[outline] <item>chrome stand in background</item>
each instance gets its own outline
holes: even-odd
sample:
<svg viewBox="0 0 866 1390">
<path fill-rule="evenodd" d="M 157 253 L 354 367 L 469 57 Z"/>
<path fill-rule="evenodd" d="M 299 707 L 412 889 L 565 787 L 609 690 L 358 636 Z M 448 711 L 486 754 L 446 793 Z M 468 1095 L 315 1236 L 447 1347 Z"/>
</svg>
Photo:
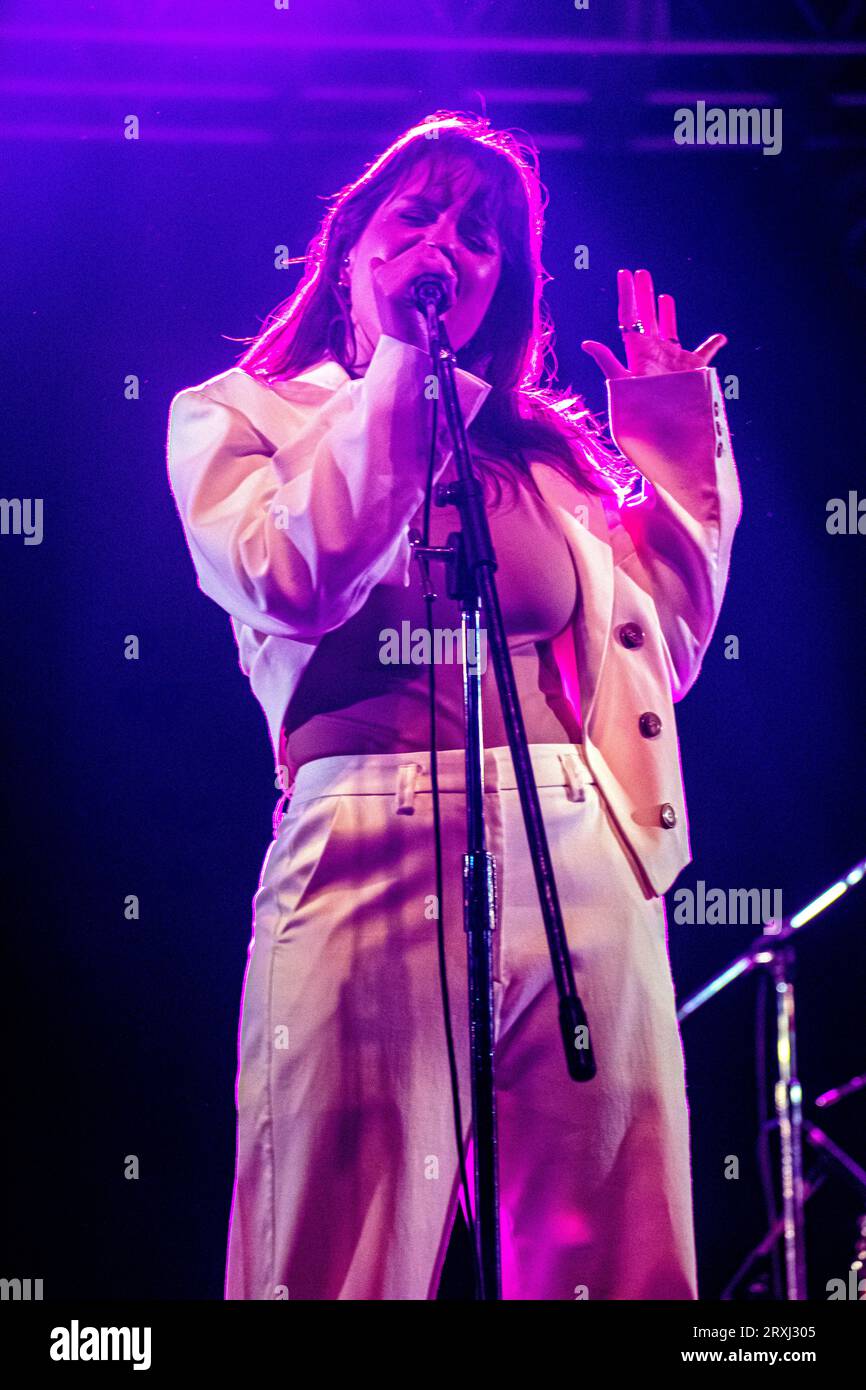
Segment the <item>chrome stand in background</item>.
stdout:
<svg viewBox="0 0 866 1390">
<path fill-rule="evenodd" d="M 795 995 L 792 974 L 795 952 L 793 944 L 796 935 L 863 879 L 866 869 L 866 858 L 793 916 L 767 922 L 763 934 L 752 943 L 748 950 L 682 1004 L 677 1013 L 681 1022 L 733 982 L 762 965 L 770 968 L 776 996 L 776 1057 L 775 1108 L 780 1137 L 780 1169 L 783 1212 L 779 1230 L 770 1230 L 767 1250 L 782 1233 L 784 1241 L 787 1301 L 805 1300 L 807 1296 L 804 1221 L 805 1197 L 802 1164 L 802 1091 L 797 1077 Z"/>
</svg>

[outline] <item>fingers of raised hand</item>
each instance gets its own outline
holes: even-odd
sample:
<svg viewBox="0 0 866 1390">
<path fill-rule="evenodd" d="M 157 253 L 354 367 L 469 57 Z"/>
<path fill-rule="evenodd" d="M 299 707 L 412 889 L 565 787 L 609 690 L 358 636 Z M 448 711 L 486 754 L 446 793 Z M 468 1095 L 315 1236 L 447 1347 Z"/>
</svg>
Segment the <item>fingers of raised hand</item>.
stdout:
<svg viewBox="0 0 866 1390">
<path fill-rule="evenodd" d="M 581 345 L 582 349 L 591 356 L 607 379 L 614 379 L 630 375 L 629 371 L 604 344 L 591 340 L 585 340 Z"/>
<path fill-rule="evenodd" d="M 646 335 L 657 335 L 659 330 L 657 321 L 654 288 L 650 271 L 643 269 L 638 269 L 634 277 L 634 287 L 637 310 L 637 316 L 643 326 L 643 330 Z"/>
<path fill-rule="evenodd" d="M 677 342 L 678 340 L 675 302 L 672 296 L 665 294 L 660 294 L 658 298 L 658 326 L 659 336 Z"/>
<path fill-rule="evenodd" d="M 621 268 L 617 275 L 619 319 L 629 372 L 640 375 L 684 370 L 707 365 L 728 339 L 722 334 L 711 335 L 693 353 L 682 348 L 678 336 L 675 299 L 669 294 L 658 295 L 658 312 L 652 277 L 647 269 L 639 269 L 634 273 Z"/>
<path fill-rule="evenodd" d="M 713 334 L 694 350 L 694 356 L 699 357 L 704 365 L 708 365 L 712 358 L 728 341 L 725 335 L 721 334 Z"/>
<path fill-rule="evenodd" d="M 619 311 L 619 322 L 624 333 L 639 323 L 645 336 L 657 335 L 677 341 L 676 314 L 675 302 L 672 296 L 665 294 L 658 295 L 658 314 L 656 310 L 656 298 L 651 273 L 645 269 L 639 269 L 634 273 L 624 269 L 618 271 Z"/>
<path fill-rule="evenodd" d="M 634 325 L 638 316 L 634 280 L 631 272 L 625 269 L 620 269 L 617 274 L 618 302 L 618 321 L 621 326 L 621 332 L 624 333 Z"/>
</svg>

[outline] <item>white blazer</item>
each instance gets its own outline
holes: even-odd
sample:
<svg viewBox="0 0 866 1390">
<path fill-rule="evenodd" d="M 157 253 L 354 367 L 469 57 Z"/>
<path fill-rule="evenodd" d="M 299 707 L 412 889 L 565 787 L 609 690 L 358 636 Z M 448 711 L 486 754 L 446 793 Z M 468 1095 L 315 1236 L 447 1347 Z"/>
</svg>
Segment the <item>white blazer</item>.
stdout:
<svg viewBox="0 0 866 1390">
<path fill-rule="evenodd" d="M 230 614 L 242 669 L 265 713 L 277 765 L 284 714 L 320 639 L 358 613 L 375 585 L 411 583 L 408 527 L 423 501 L 430 442 L 429 355 L 412 346 L 382 334 L 364 377 L 352 380 L 339 364 L 329 359 L 290 381 L 267 385 L 236 367 L 179 393 L 170 404 L 168 474 L 201 590 Z M 580 598 L 574 622 L 553 644 L 565 691 L 580 712 L 587 760 L 649 896 L 666 892 L 691 856 L 673 705 L 693 686 L 719 616 L 741 501 L 723 400 L 715 368 L 608 381 L 611 433 L 619 447 L 652 485 L 648 500 L 633 508 L 587 494 L 547 464 L 531 464 L 537 484 L 563 525 L 579 577 Z M 490 392 L 490 385 L 459 369 L 456 387 L 468 426 Z M 451 458 L 444 412 L 440 411 L 438 480 Z"/>
</svg>

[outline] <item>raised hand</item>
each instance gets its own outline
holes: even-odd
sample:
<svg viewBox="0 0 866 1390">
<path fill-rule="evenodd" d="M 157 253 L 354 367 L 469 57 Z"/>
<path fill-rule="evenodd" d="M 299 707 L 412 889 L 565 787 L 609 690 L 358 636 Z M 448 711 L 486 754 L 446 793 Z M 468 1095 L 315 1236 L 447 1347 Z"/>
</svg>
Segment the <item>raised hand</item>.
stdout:
<svg viewBox="0 0 866 1390">
<path fill-rule="evenodd" d="M 723 334 L 713 334 L 692 352 L 680 345 L 677 333 L 675 301 L 671 295 L 659 294 L 657 316 L 653 283 L 649 270 L 640 269 L 634 274 L 622 268 L 617 274 L 619 327 L 623 339 L 627 365 L 623 364 L 604 344 L 589 339 L 580 345 L 593 359 L 607 378 L 661 374 L 707 367 L 715 353 L 729 341 Z"/>
</svg>

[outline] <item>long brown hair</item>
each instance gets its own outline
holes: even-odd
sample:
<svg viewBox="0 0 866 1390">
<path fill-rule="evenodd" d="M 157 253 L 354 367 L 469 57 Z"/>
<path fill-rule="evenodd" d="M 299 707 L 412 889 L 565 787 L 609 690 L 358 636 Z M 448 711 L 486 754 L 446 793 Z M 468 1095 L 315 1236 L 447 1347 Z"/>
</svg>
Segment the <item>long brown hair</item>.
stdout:
<svg viewBox="0 0 866 1390">
<path fill-rule="evenodd" d="M 498 477 L 512 477 L 503 460 L 530 479 L 529 463 L 541 454 L 586 491 L 598 494 L 624 490 L 637 472 L 616 449 L 579 395 L 560 392 L 552 387 L 556 368 L 553 324 L 542 296 L 549 278 L 541 262 L 541 249 L 547 192 L 540 179 L 536 148 L 506 131 L 493 130 L 486 117 L 440 110 L 403 133 L 355 180 L 336 193 L 303 259 L 306 270 L 297 289 L 274 309 L 237 364 L 264 381 L 288 380 L 331 356 L 351 374 L 357 360 L 357 347 L 347 291 L 339 283 L 341 264 L 377 208 L 421 160 L 429 162 L 433 171 L 446 161 L 469 158 L 484 176 L 485 213 L 499 233 L 502 255 L 499 280 L 486 315 L 472 339 L 456 352 L 457 365 L 487 381 L 492 389 L 468 431 L 480 471 Z"/>
</svg>

